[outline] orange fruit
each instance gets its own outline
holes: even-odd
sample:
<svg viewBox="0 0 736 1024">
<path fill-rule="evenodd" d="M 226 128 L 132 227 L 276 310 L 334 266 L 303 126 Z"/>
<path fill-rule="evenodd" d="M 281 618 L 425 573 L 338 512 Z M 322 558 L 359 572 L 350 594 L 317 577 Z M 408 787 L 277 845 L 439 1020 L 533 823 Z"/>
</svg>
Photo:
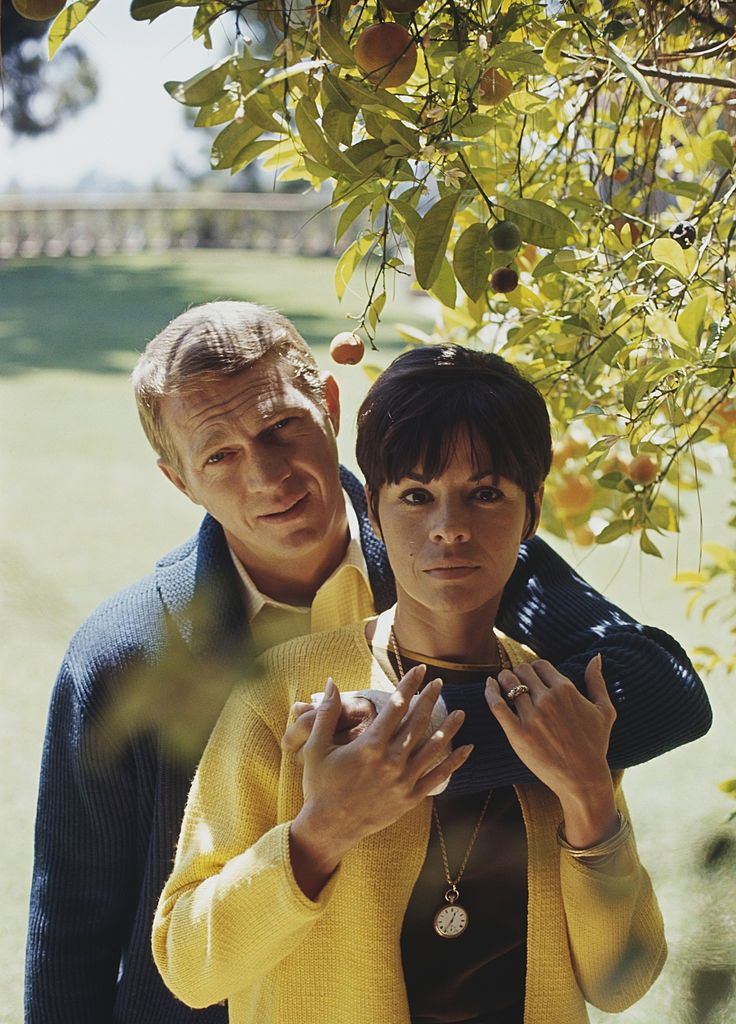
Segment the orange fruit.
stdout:
<svg viewBox="0 0 736 1024">
<path fill-rule="evenodd" d="M 29 20 L 44 21 L 56 17 L 65 6 L 66 0 L 12 0 L 13 5 L 18 13 L 23 17 Z"/>
<path fill-rule="evenodd" d="M 588 478 L 580 476 L 571 476 L 564 479 L 562 484 L 555 493 L 553 499 L 560 509 L 569 514 L 576 515 L 587 511 L 592 504 L 595 492 L 595 488 Z"/>
<path fill-rule="evenodd" d="M 499 105 L 513 90 L 513 83 L 495 69 L 491 68 L 486 70 L 480 80 L 478 101 L 479 105 Z"/>
<path fill-rule="evenodd" d="M 635 222 L 622 217 L 613 218 L 611 225 L 620 240 L 624 226 L 628 224 L 630 228 L 632 242 L 635 246 L 641 238 L 641 227 Z"/>
<path fill-rule="evenodd" d="M 613 180 L 618 183 L 622 183 L 628 180 L 629 176 L 629 172 L 624 166 L 619 166 L 614 169 L 612 176 Z"/>
<path fill-rule="evenodd" d="M 363 357 L 365 348 L 362 338 L 354 332 L 341 332 L 334 337 L 330 345 L 330 354 L 335 363 L 353 365 L 359 363 Z"/>
<path fill-rule="evenodd" d="M 372 84 L 386 88 L 398 87 L 409 79 L 415 68 L 417 57 L 416 45 L 407 29 L 397 23 L 387 22 L 372 25 L 365 29 L 359 37 L 355 46 L 354 54 L 357 64 Z"/>
<path fill-rule="evenodd" d="M 659 472 L 659 465 L 657 460 L 653 456 L 642 454 L 636 456 L 629 465 L 626 472 L 630 479 L 637 483 L 645 485 L 651 484 L 657 477 Z"/>
</svg>

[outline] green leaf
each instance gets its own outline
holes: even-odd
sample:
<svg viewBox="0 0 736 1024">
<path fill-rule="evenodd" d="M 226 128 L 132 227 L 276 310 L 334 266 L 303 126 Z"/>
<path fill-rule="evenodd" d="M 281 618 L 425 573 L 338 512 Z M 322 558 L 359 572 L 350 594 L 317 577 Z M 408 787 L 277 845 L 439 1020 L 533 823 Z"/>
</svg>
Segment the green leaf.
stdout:
<svg viewBox="0 0 736 1024">
<path fill-rule="evenodd" d="M 354 54 L 343 38 L 339 30 L 329 18 L 323 15 L 319 19 L 319 33 L 320 49 L 335 63 L 342 67 L 349 68 L 355 67 L 356 63 Z"/>
<path fill-rule="evenodd" d="M 327 165 L 328 161 L 326 139 L 309 109 L 315 105 L 306 95 L 298 102 L 295 113 L 295 121 L 301 142 L 305 147 L 309 155 L 318 162 Z"/>
<path fill-rule="evenodd" d="M 363 194 L 353 198 L 342 211 L 338 223 L 335 236 L 335 242 L 339 241 L 348 229 L 362 212 L 370 205 L 374 198 L 373 193 L 367 195 Z"/>
<path fill-rule="evenodd" d="M 381 367 L 379 366 L 364 363 L 362 369 L 367 376 L 371 383 L 375 382 L 383 371 Z"/>
<path fill-rule="evenodd" d="M 348 284 L 361 259 L 370 248 L 373 243 L 373 236 L 364 236 L 357 239 L 347 248 L 338 261 L 335 270 L 334 279 L 335 289 L 338 299 L 342 299 Z"/>
<path fill-rule="evenodd" d="M 604 528 L 596 537 L 596 544 L 607 544 L 617 539 L 622 536 L 630 534 L 631 530 L 631 524 L 623 520 L 616 520 Z"/>
<path fill-rule="evenodd" d="M 209 127 L 223 124 L 232 120 L 237 115 L 240 105 L 238 100 L 231 98 L 229 94 L 225 93 L 222 99 L 202 106 L 195 119 L 194 123 L 195 127 Z"/>
<path fill-rule="evenodd" d="M 242 151 L 259 137 L 261 131 L 258 126 L 242 121 L 233 121 L 217 135 L 212 145 L 211 154 L 211 164 L 213 168 L 218 169 L 230 168 Z"/>
<path fill-rule="evenodd" d="M 207 68 L 183 82 L 171 81 L 165 83 L 164 87 L 171 97 L 181 104 L 192 106 L 203 106 L 219 98 L 222 94 L 224 84 L 233 69 L 231 58 L 227 57 L 213 66 Z"/>
<path fill-rule="evenodd" d="M 194 18 L 192 30 L 192 39 L 195 41 L 202 37 L 205 49 L 212 50 L 212 43 L 210 29 L 215 23 L 219 15 L 226 11 L 227 7 L 225 3 L 217 2 L 217 0 L 210 0 L 210 2 L 200 2 Z"/>
<path fill-rule="evenodd" d="M 356 116 L 356 112 L 347 113 L 336 106 L 328 103 L 323 112 L 322 119 L 322 126 L 326 137 L 335 144 L 348 146 L 352 143 L 353 131 L 353 124 Z"/>
<path fill-rule="evenodd" d="M 268 73 L 261 78 L 258 84 L 254 86 L 248 94 L 244 98 L 246 101 L 254 96 L 262 90 L 289 79 L 289 78 L 301 75 L 308 71 L 315 70 L 326 66 L 327 61 L 323 60 L 305 60 L 274 73 Z"/>
<path fill-rule="evenodd" d="M 575 224 L 561 211 L 550 205 L 535 199 L 503 199 L 498 202 L 518 227 L 524 240 L 544 248 L 556 249 L 574 240 L 579 233 Z"/>
<path fill-rule="evenodd" d="M 457 280 L 465 292 L 472 300 L 477 301 L 486 290 L 491 270 L 491 253 L 490 234 L 485 224 L 476 223 L 469 226 L 458 239 L 455 245 L 453 259 L 453 267 Z"/>
<path fill-rule="evenodd" d="M 235 174 L 243 169 L 264 153 L 278 144 L 282 141 L 278 139 L 257 139 L 249 144 L 239 151 L 230 168 L 231 174 Z"/>
<path fill-rule="evenodd" d="M 443 198 L 434 204 L 423 218 L 416 232 L 414 243 L 414 258 L 416 278 L 422 288 L 429 290 L 439 276 L 452 229 L 455 213 L 460 195 L 451 195 Z"/>
<path fill-rule="evenodd" d="M 640 549 L 645 553 L 661 558 L 663 557 L 661 552 L 651 539 L 645 530 L 642 530 L 640 537 Z"/>
<path fill-rule="evenodd" d="M 562 61 L 561 51 L 572 34 L 572 29 L 569 27 L 562 27 L 553 32 L 545 44 L 542 53 L 543 60 L 547 67 L 554 72 Z"/>
<path fill-rule="evenodd" d="M 452 131 L 457 135 L 464 138 L 478 138 L 487 135 L 496 124 L 495 119 L 487 115 L 473 113 L 462 116 L 456 121 L 451 119 L 450 124 Z"/>
<path fill-rule="evenodd" d="M 68 36 L 86 17 L 96 6 L 99 0 L 75 0 L 77 1 L 62 9 L 51 25 L 48 38 L 48 47 L 49 59 L 53 58 L 60 45 Z"/>
<path fill-rule="evenodd" d="M 719 166 L 723 167 L 729 170 L 732 168 L 736 159 L 736 152 L 734 149 L 731 138 L 727 132 L 722 130 L 711 132 L 704 140 L 704 149 L 708 158 Z"/>
<path fill-rule="evenodd" d="M 651 245 L 651 255 L 654 260 L 684 280 L 688 278 L 688 268 L 684 251 L 676 241 L 670 238 L 658 238 Z"/>
<path fill-rule="evenodd" d="M 454 309 L 456 305 L 457 293 L 457 289 L 455 276 L 449 262 L 446 257 L 443 258 L 439 273 L 430 291 L 433 296 L 445 307 L 449 309 Z"/>
<path fill-rule="evenodd" d="M 708 304 L 708 297 L 704 293 L 695 297 L 685 308 L 677 319 L 677 326 L 684 339 L 694 347 L 698 346 L 704 329 L 705 315 Z"/>
<path fill-rule="evenodd" d="M 611 42 L 604 41 L 604 45 L 614 65 L 628 77 L 648 99 L 655 103 L 666 107 L 669 111 L 678 116 L 675 109 L 658 90 L 653 87 L 650 83 L 630 61 L 628 57 Z"/>
<path fill-rule="evenodd" d="M 494 47 L 491 53 L 491 65 L 500 70 L 514 72 L 527 75 L 541 74 L 545 71 L 544 62 L 541 55 L 535 51 L 534 47 L 527 43 L 515 42 L 513 43 L 501 43 Z"/>
<path fill-rule="evenodd" d="M 130 14 L 133 20 L 151 22 L 161 15 L 177 7 L 194 7 L 200 5 L 201 0 L 132 0 L 130 8 Z"/>
</svg>

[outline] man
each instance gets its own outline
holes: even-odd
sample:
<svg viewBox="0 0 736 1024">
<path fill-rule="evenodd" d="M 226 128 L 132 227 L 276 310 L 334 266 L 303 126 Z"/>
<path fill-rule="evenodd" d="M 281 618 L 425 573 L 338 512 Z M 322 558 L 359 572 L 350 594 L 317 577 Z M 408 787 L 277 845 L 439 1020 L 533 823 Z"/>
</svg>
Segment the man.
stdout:
<svg viewBox="0 0 736 1024">
<path fill-rule="evenodd" d="M 170 482 L 208 512 L 197 536 L 159 562 L 153 574 L 107 601 L 85 622 L 70 644 L 53 693 L 42 763 L 27 959 L 27 1021 L 31 1024 L 129 1022 L 133 1024 L 179 1024 L 196 1021 L 224 1023 L 225 1007 L 190 1011 L 168 993 L 151 963 L 150 932 L 156 902 L 170 869 L 193 767 L 230 687 L 267 645 L 294 635 L 340 626 L 392 605 L 396 595 L 383 548 L 371 531 L 361 484 L 337 463 L 338 393 L 333 378 L 319 374 L 308 348 L 286 318 L 251 304 L 218 302 L 186 311 L 149 344 L 133 375 L 142 425 Z M 702 734 L 710 725 L 710 709 L 700 682 L 680 647 L 662 631 L 640 626 L 590 588 L 540 539 L 526 543 L 506 592 L 498 625 L 581 684 L 585 665 L 600 650 L 606 679 L 619 714 L 608 757 L 613 768 L 637 763 Z M 459 792 L 517 781 L 524 771 L 511 749 L 490 749 L 479 735 L 471 773 L 458 772 L 451 782 Z"/>
</svg>

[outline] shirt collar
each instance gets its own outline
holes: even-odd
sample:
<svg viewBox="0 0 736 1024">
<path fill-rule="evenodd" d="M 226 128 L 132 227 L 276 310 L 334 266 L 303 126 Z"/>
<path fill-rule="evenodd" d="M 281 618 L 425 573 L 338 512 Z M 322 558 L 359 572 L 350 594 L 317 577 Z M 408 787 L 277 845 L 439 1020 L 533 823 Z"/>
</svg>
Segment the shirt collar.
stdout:
<svg viewBox="0 0 736 1024">
<path fill-rule="evenodd" d="M 233 550 L 227 546 L 238 575 L 239 587 L 244 605 L 247 622 L 252 622 L 265 605 L 269 605 L 276 608 L 307 613 L 309 608 L 290 605 L 272 598 L 262 593 L 257 587 L 243 564 Z M 343 558 L 329 578 L 330 580 L 347 565 L 358 569 L 370 589 L 370 583 L 367 567 L 360 540 L 360 528 L 356 512 L 346 492 L 343 489 L 343 494 L 349 531 L 349 541 Z M 329 581 L 324 580 L 322 587 Z"/>
</svg>

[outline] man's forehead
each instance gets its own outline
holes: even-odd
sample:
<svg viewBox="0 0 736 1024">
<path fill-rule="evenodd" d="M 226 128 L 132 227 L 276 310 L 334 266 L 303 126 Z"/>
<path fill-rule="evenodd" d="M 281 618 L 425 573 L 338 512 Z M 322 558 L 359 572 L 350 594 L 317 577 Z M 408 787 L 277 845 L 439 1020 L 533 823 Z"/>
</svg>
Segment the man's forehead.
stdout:
<svg viewBox="0 0 736 1024">
<path fill-rule="evenodd" d="M 309 400 L 294 380 L 294 369 L 284 359 L 276 360 L 262 360 L 254 366 L 232 375 L 207 380 L 196 387 L 167 397 L 165 405 L 172 421 L 187 434 L 198 433 L 216 423 L 246 416 L 261 419 L 269 418 L 276 409 L 285 405 L 306 404 Z"/>
</svg>

